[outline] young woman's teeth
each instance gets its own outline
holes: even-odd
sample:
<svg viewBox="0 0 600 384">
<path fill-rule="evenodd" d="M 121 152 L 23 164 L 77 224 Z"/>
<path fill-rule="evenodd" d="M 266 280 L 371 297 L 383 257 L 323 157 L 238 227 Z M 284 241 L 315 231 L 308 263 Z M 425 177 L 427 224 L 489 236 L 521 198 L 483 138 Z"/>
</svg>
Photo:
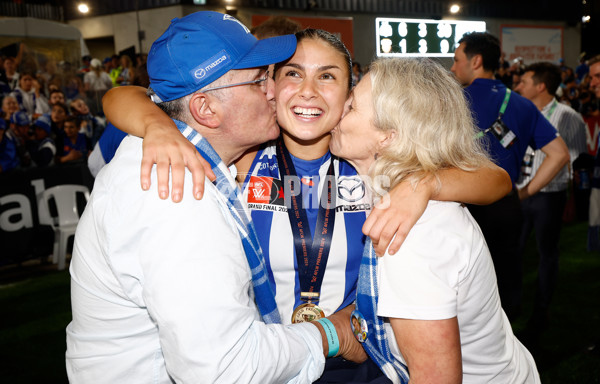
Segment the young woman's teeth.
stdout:
<svg viewBox="0 0 600 384">
<path fill-rule="evenodd" d="M 318 116 L 322 114 L 322 110 L 315 108 L 307 108 L 295 107 L 293 110 L 294 113 L 302 117 L 313 117 Z"/>
</svg>

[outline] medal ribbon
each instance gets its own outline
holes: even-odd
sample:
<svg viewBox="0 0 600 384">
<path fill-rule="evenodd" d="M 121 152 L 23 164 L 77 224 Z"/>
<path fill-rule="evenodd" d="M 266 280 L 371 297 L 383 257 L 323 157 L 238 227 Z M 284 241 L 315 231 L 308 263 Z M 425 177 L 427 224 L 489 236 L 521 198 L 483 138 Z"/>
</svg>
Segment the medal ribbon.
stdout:
<svg viewBox="0 0 600 384">
<path fill-rule="evenodd" d="M 327 207 L 320 205 L 313 239 L 311 237 L 309 223 L 306 212 L 301 206 L 303 200 L 301 186 L 298 196 L 292 193 L 290 197 L 291 207 L 287 207 L 289 220 L 292 228 L 296 258 L 299 271 L 299 280 L 301 292 L 312 292 L 319 293 L 321 288 L 323 278 L 329 254 L 335 219 L 335 199 L 336 183 L 334 175 L 334 161 L 331 157 L 326 180 L 323 186 L 322 194 L 327 194 Z M 279 138 L 277 148 L 278 164 L 283 183 L 292 182 L 288 176 L 298 177 L 289 152 L 281 138 Z M 309 248 L 308 239 L 312 240 Z"/>
</svg>

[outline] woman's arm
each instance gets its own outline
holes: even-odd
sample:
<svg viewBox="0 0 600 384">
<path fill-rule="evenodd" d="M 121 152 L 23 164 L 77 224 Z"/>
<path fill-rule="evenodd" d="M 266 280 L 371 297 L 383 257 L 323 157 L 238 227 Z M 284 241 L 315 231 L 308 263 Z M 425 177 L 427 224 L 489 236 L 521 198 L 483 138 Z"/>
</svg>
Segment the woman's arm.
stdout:
<svg viewBox="0 0 600 384">
<path fill-rule="evenodd" d="M 196 149 L 184 136 L 180 134 L 172 119 L 168 116 L 147 97 L 145 88 L 134 86 L 123 86 L 110 89 L 103 98 L 103 108 L 108 120 L 120 129 L 130 134 L 140 137 L 144 137 L 143 147 L 144 151 L 141 169 L 141 185 L 144 190 L 148 190 L 151 182 L 150 176 L 153 165 L 157 163 L 157 179 L 159 195 L 163 200 L 169 196 L 169 171 L 172 171 L 172 200 L 176 202 L 181 201 L 183 192 L 183 183 L 186 166 L 192 174 L 194 187 L 193 191 L 195 199 L 201 199 L 204 191 L 204 175 L 214 180 L 215 176 L 207 162 L 201 157 Z"/>
<path fill-rule="evenodd" d="M 412 227 L 416 223 L 423 213 L 429 200 L 454 201 L 482 205 L 493 203 L 508 194 L 512 187 L 512 183 L 506 171 L 489 161 L 489 164 L 474 171 L 465 171 L 455 168 L 438 171 L 439 185 L 435 178 L 425 178 L 415 187 L 408 181 L 404 181 L 390 190 L 389 195 L 373 208 L 363 227 L 363 233 L 371 237 L 377 255 L 383 255 L 389 246 L 388 254 L 392 255 L 396 253 Z"/>
<path fill-rule="evenodd" d="M 457 317 L 443 320 L 414 320 L 394 318 L 389 319 L 400 351 L 405 359 L 410 373 L 410 384 L 424 383 L 457 384 L 462 383 L 462 362 L 460 338 Z"/>
</svg>

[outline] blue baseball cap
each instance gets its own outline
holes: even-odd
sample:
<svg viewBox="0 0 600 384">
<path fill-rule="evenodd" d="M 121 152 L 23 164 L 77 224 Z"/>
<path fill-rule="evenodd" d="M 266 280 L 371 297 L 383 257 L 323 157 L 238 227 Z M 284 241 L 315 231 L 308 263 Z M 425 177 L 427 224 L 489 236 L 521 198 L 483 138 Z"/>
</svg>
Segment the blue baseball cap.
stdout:
<svg viewBox="0 0 600 384">
<path fill-rule="evenodd" d="M 230 70 L 260 67 L 280 62 L 292 56 L 296 48 L 296 39 L 294 35 L 287 35 L 258 40 L 252 35 L 247 27 L 230 15 L 209 11 L 200 11 L 181 18 L 173 19 L 169 27 L 153 44 L 148 55 L 147 64 L 151 87 L 159 98 L 156 102 L 171 101 L 195 92 L 218 79 Z"/>
<path fill-rule="evenodd" d="M 51 132 L 51 120 L 50 115 L 46 114 L 43 114 L 37 118 L 33 125 L 42 129 L 48 133 L 49 135 Z"/>
<path fill-rule="evenodd" d="M 13 114 L 10 119 L 10 122 L 19 126 L 31 125 L 31 121 L 27 113 L 23 111 L 18 111 L 14 113 Z"/>
</svg>

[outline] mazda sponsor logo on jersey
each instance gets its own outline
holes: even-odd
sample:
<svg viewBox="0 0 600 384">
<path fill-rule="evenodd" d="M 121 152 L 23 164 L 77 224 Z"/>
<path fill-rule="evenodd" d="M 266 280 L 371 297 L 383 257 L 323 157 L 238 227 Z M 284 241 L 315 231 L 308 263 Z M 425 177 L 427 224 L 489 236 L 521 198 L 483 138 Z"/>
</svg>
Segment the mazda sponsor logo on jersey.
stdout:
<svg viewBox="0 0 600 384">
<path fill-rule="evenodd" d="M 359 201 L 365 196 L 365 186 L 359 176 L 342 176 L 338 178 L 337 185 L 338 197 L 344 201 L 352 203 Z"/>
</svg>

